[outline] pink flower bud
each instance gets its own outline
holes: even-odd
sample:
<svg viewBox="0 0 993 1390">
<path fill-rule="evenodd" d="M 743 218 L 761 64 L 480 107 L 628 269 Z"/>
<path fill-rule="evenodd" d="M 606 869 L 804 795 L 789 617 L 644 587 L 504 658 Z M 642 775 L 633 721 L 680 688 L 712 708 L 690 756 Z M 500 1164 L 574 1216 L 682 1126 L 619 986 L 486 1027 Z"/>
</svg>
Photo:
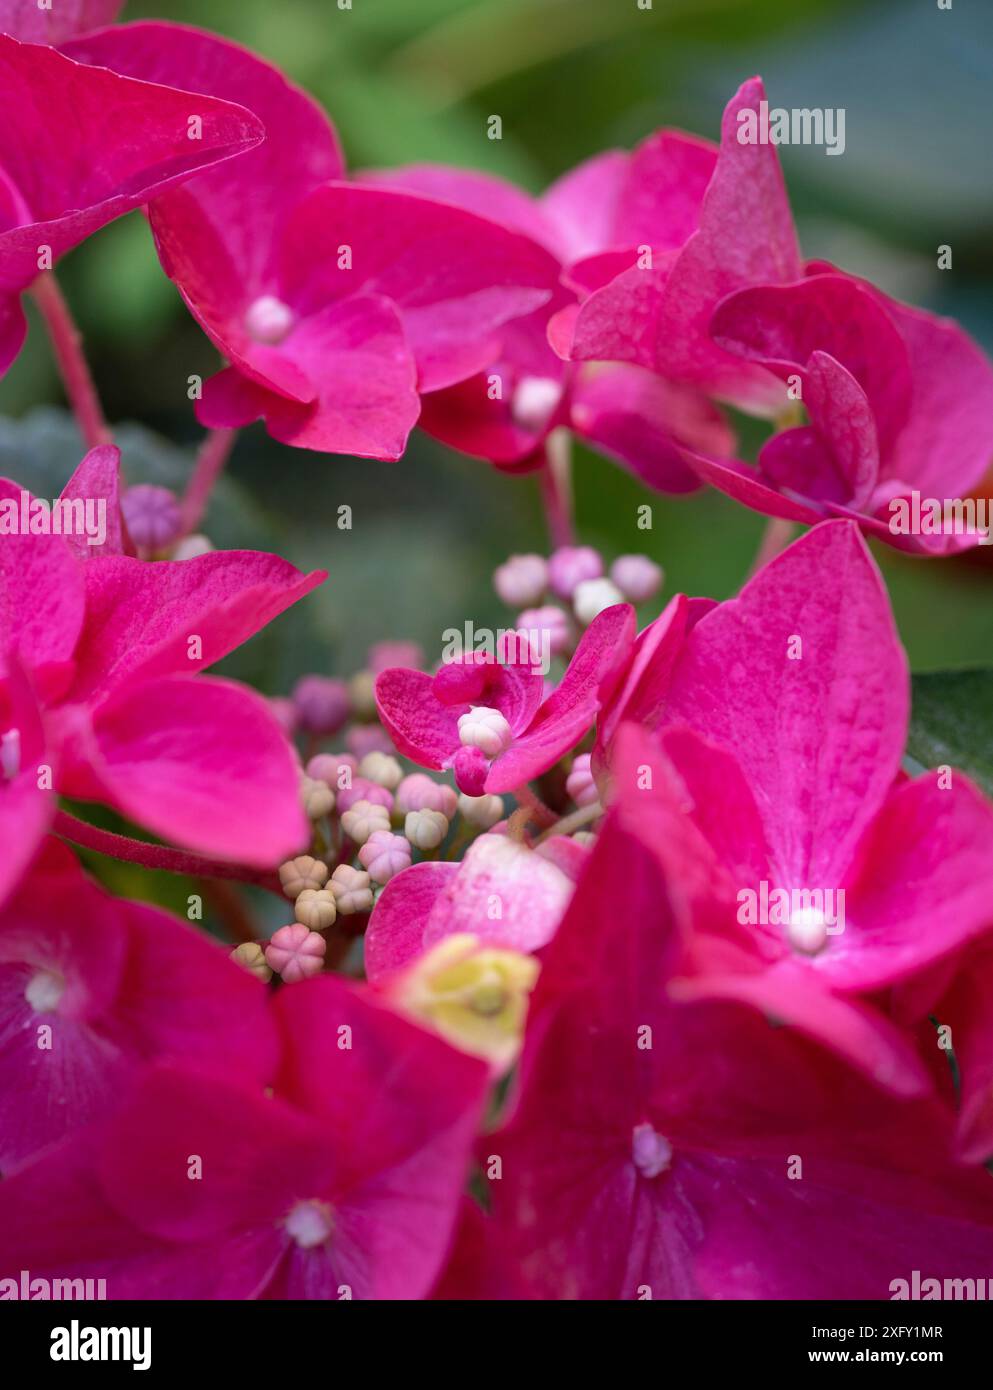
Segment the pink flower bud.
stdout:
<svg viewBox="0 0 993 1390">
<path fill-rule="evenodd" d="M 351 810 L 359 801 L 365 801 L 385 808 L 387 812 L 391 812 L 393 807 L 393 794 L 386 788 L 363 777 L 355 776 L 352 780 L 352 787 L 337 793 L 337 805 L 340 813 Z"/>
<path fill-rule="evenodd" d="M 564 610 L 555 605 L 548 605 L 521 612 L 516 621 L 516 628 L 527 632 L 548 633 L 549 651 L 551 655 L 561 655 L 569 649 L 572 639 L 572 627 L 568 616 Z M 539 647 L 542 642 L 539 635 Z"/>
<path fill-rule="evenodd" d="M 371 646 L 367 656 L 367 662 L 369 669 L 374 676 L 380 674 L 385 670 L 398 667 L 410 669 L 423 669 L 424 652 L 418 643 L 407 641 L 384 641 Z"/>
<path fill-rule="evenodd" d="M 370 911 L 374 902 L 369 874 L 350 865 L 345 864 L 337 866 L 328 885 L 335 898 L 338 914 L 347 915 Z"/>
<path fill-rule="evenodd" d="M 284 893 L 288 898 L 295 899 L 306 889 L 321 889 L 328 879 L 328 866 L 322 861 L 308 855 L 302 855 L 283 863 L 277 871 Z"/>
<path fill-rule="evenodd" d="M 166 488 L 148 484 L 139 484 L 126 490 L 120 503 L 128 531 L 138 551 L 154 553 L 168 549 L 179 539 L 183 528 L 180 506 L 174 494 Z"/>
<path fill-rule="evenodd" d="M 571 599 L 577 586 L 585 580 L 596 579 L 603 575 L 603 563 L 599 553 L 590 547 L 567 547 L 561 548 L 554 552 L 549 562 L 549 579 L 552 590 L 560 597 L 567 600 Z"/>
<path fill-rule="evenodd" d="M 375 883 L 385 884 L 393 877 L 411 864 L 411 845 L 404 836 L 392 834 L 387 831 L 376 831 L 359 851 L 359 859 Z"/>
<path fill-rule="evenodd" d="M 489 762 L 482 750 L 477 747 L 463 747 L 459 748 L 453 761 L 453 769 L 457 785 L 461 791 L 472 797 L 479 797 L 483 795 L 486 779 L 489 769 Z"/>
<path fill-rule="evenodd" d="M 316 780 L 322 781 L 334 792 L 347 790 L 347 786 L 339 786 L 341 770 L 346 767 L 353 774 L 357 767 L 357 761 L 354 756 L 348 753 L 317 754 L 307 762 L 306 769 L 307 775 Z"/>
<path fill-rule="evenodd" d="M 325 938 L 298 922 L 278 929 L 273 935 L 265 951 L 266 962 L 273 971 L 279 974 L 286 983 L 298 982 L 321 971 L 326 950 Z"/>
<path fill-rule="evenodd" d="M 357 725 L 350 729 L 346 735 L 346 744 L 350 752 L 361 760 L 373 752 L 391 754 L 395 751 L 390 737 L 380 724 Z"/>
<path fill-rule="evenodd" d="M 663 570 L 645 555 L 625 555 L 616 559 L 610 569 L 610 577 L 625 598 L 636 605 L 653 597 L 660 590 L 664 576 Z"/>
<path fill-rule="evenodd" d="M 548 578 L 548 564 L 542 556 L 536 554 L 513 555 L 495 571 L 493 578 L 496 593 L 506 605 L 516 608 L 538 602 L 546 589 Z"/>
<path fill-rule="evenodd" d="M 292 737 L 297 729 L 297 712 L 292 700 L 284 697 L 274 697 L 269 700 L 270 708 L 287 737 Z"/>
<path fill-rule="evenodd" d="M 582 581 L 577 585 L 573 595 L 574 610 L 578 619 L 584 626 L 588 626 L 604 610 L 624 601 L 624 596 L 609 579 L 601 578 Z"/>
<path fill-rule="evenodd" d="M 457 809 L 457 795 L 453 788 L 445 784 L 436 782 L 427 775 L 417 773 L 404 778 L 396 790 L 395 807 L 398 812 L 405 815 L 410 812 L 425 809 L 439 812 L 451 820 Z"/>
<path fill-rule="evenodd" d="M 581 754 L 576 756 L 565 784 L 567 793 L 579 808 L 591 805 L 600 798 L 590 767 L 591 760 L 589 754 Z"/>
<path fill-rule="evenodd" d="M 485 706 L 472 706 L 468 712 L 458 718 L 459 737 L 463 746 L 480 749 L 488 758 L 496 757 L 508 747 L 513 739 L 513 733 L 505 716 L 498 710 Z"/>
<path fill-rule="evenodd" d="M 317 675 L 308 675 L 298 681 L 292 692 L 292 699 L 297 712 L 299 726 L 303 731 L 318 737 L 327 737 L 338 731 L 349 717 L 350 705 L 346 686 L 342 681 Z"/>
<path fill-rule="evenodd" d="M 368 801 L 359 800 L 341 815 L 341 824 L 346 834 L 358 845 L 364 845 L 375 832 L 388 832 L 390 828 L 390 815 L 386 808 Z"/>
</svg>

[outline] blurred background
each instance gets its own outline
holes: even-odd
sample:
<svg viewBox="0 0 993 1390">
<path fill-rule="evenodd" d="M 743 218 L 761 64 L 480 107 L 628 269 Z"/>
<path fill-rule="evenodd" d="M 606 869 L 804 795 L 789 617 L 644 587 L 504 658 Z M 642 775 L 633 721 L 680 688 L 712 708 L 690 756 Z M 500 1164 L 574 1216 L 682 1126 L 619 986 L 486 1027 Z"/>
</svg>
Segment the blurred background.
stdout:
<svg viewBox="0 0 993 1390">
<path fill-rule="evenodd" d="M 745 76 L 762 73 L 773 105 L 845 107 L 847 148 L 840 158 L 813 147 L 781 150 L 806 255 L 829 257 L 894 294 L 957 317 L 993 352 L 993 148 L 989 118 L 993 71 L 993 4 L 988 0 L 956 0 L 948 12 L 927 0 L 657 0 L 646 11 L 634 0 L 353 0 L 350 10 L 326 0 L 129 0 L 123 18 L 162 17 L 215 29 L 260 52 L 320 98 L 337 124 L 351 168 L 422 160 L 485 168 L 537 191 L 574 164 L 611 145 L 630 146 L 667 123 L 717 138 L 722 106 Z M 445 627 L 506 621 L 489 585 L 492 569 L 511 551 L 547 548 L 536 481 L 505 476 L 417 435 L 400 464 L 371 463 L 291 450 L 271 442 L 260 424 L 243 433 L 205 527 L 217 545 L 276 549 L 302 568 L 326 567 L 331 582 L 227 662 L 226 669 L 275 695 L 307 670 L 346 675 L 361 667 L 369 643 L 386 638 L 417 638 L 434 659 Z M 189 374 L 213 372 L 217 359 L 160 270 L 144 220 L 135 214 L 103 230 L 61 264 L 60 278 L 81 326 L 106 410 L 120 432 L 128 480 L 182 485 L 200 432 L 185 393 Z M 676 589 L 723 598 L 741 585 L 765 521 L 713 492 L 675 500 L 651 494 L 616 466 L 580 449 L 575 464 L 580 537 L 608 555 L 646 549 L 667 571 L 666 588 L 646 618 Z M 988 662 L 993 644 L 993 568 L 989 559 L 919 562 L 877 546 L 915 671 Z M 44 336 L 34 325 L 26 350 L 0 386 L 0 469 L 51 497 L 80 457 Z M 652 532 L 635 529 L 637 507 L 647 500 L 655 507 Z M 333 526 L 342 502 L 354 509 L 351 533 Z M 487 116 L 503 116 L 503 141 L 486 139 Z M 953 247 L 953 270 L 936 269 L 938 244 Z"/>
</svg>

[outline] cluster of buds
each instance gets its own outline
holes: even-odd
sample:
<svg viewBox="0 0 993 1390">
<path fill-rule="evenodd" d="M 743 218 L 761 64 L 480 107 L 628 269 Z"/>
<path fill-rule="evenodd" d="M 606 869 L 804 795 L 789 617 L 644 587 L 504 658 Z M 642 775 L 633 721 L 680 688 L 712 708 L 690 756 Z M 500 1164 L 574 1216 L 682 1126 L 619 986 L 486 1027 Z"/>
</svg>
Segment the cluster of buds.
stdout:
<svg viewBox="0 0 993 1390">
<path fill-rule="evenodd" d="M 665 578 L 662 569 L 646 555 L 626 555 L 616 558 L 607 574 L 601 553 L 589 546 L 567 546 L 556 549 L 548 559 L 536 554 L 513 555 L 493 573 L 495 591 L 504 603 L 519 610 L 517 628 L 547 632 L 551 654 L 565 655 L 573 646 L 575 622 L 585 629 L 604 609 L 625 601 L 638 605 L 656 596 Z"/>
</svg>

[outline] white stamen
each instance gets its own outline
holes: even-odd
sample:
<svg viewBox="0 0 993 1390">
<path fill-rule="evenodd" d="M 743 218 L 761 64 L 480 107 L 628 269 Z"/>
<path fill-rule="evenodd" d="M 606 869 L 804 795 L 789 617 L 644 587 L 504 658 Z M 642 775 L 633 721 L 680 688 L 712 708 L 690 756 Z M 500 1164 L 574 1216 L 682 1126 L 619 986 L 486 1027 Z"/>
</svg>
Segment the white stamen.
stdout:
<svg viewBox="0 0 993 1390">
<path fill-rule="evenodd" d="M 290 307 L 276 297 L 269 295 L 263 295 L 255 300 L 249 307 L 245 316 L 245 327 L 252 338 L 261 343 L 272 345 L 280 344 L 294 325 L 294 315 Z"/>
<path fill-rule="evenodd" d="M 59 971 L 40 969 L 30 979 L 25 990 L 25 999 L 35 1013 L 53 1012 L 57 1009 L 65 991 L 65 980 Z"/>
<path fill-rule="evenodd" d="M 792 912 L 787 929 L 788 940 L 795 950 L 810 955 L 817 954 L 826 944 L 828 933 L 828 925 L 823 911 L 813 906 L 798 908 Z"/>
<path fill-rule="evenodd" d="M 298 1246 L 304 1249 L 311 1249 L 322 1245 L 332 1234 L 334 1227 L 333 1211 L 328 1204 L 315 1200 L 306 1200 L 298 1203 L 290 1212 L 285 1221 L 285 1229 Z"/>
</svg>

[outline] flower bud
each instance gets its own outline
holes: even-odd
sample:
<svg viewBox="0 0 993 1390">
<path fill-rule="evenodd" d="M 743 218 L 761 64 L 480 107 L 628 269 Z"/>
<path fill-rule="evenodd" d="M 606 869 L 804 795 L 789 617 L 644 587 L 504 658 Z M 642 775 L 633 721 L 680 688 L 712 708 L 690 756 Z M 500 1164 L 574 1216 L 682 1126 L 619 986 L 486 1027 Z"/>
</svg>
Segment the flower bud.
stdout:
<svg viewBox="0 0 993 1390">
<path fill-rule="evenodd" d="M 664 571 L 645 555 L 624 555 L 615 560 L 610 570 L 610 578 L 626 599 L 635 604 L 642 603 L 653 597 L 660 590 L 664 577 Z"/>
<path fill-rule="evenodd" d="M 318 890 L 307 889 L 297 897 L 294 909 L 296 921 L 313 931 L 323 932 L 335 923 L 337 912 L 336 903 L 333 893 L 326 888 Z"/>
<path fill-rule="evenodd" d="M 584 626 L 588 626 L 602 611 L 617 604 L 624 602 L 624 596 L 609 579 L 591 579 L 580 583 L 576 588 L 573 597 L 574 610 L 578 619 Z"/>
<path fill-rule="evenodd" d="M 459 791 L 478 798 L 484 793 L 485 785 L 489 770 L 489 763 L 484 753 L 477 747 L 462 747 L 458 749 L 453 760 L 452 768 Z"/>
<path fill-rule="evenodd" d="M 375 699 L 375 677 L 372 671 L 361 671 L 353 676 L 348 683 L 348 692 L 352 710 L 355 717 L 361 720 L 370 720 L 376 717 L 377 709 Z"/>
<path fill-rule="evenodd" d="M 548 562 L 541 556 L 536 554 L 513 555 L 495 571 L 493 578 L 495 590 L 500 599 L 510 607 L 517 608 L 539 602 L 547 586 L 548 576 Z"/>
<path fill-rule="evenodd" d="M 346 864 L 338 866 L 333 873 L 329 886 L 335 898 L 338 914 L 349 915 L 370 911 L 374 902 L 369 874 Z"/>
<path fill-rule="evenodd" d="M 572 598 L 578 585 L 584 581 L 596 579 L 603 575 L 603 563 L 599 553 L 590 547 L 574 547 L 568 546 L 555 550 L 549 562 L 549 581 L 553 592 L 565 601 Z"/>
<path fill-rule="evenodd" d="M 358 845 L 364 845 L 375 832 L 388 832 L 390 828 L 390 814 L 383 806 L 361 799 L 340 815 L 342 827 L 352 841 Z"/>
<path fill-rule="evenodd" d="M 436 849 L 444 840 L 449 828 L 449 821 L 442 813 L 430 810 L 423 809 L 409 812 L 405 817 L 404 834 L 414 848 L 423 851 Z"/>
<path fill-rule="evenodd" d="M 384 885 L 393 877 L 411 864 L 411 847 L 405 837 L 385 831 L 376 831 L 369 838 L 359 851 L 359 859 L 374 882 Z"/>
<path fill-rule="evenodd" d="M 342 681 L 318 675 L 307 675 L 297 682 L 292 693 L 292 699 L 297 712 L 299 727 L 305 732 L 318 737 L 327 737 L 338 731 L 349 717 L 350 707 L 347 689 Z"/>
<path fill-rule="evenodd" d="M 504 817 L 505 811 L 503 800 L 500 796 L 491 794 L 479 796 L 473 796 L 462 793 L 458 799 L 458 808 L 464 819 L 472 826 L 485 831 L 490 829 Z"/>
<path fill-rule="evenodd" d="M 268 702 L 271 711 L 277 720 L 280 726 L 288 738 L 292 738 L 297 729 L 298 722 L 296 708 L 290 699 L 283 697 L 271 697 Z"/>
<path fill-rule="evenodd" d="M 563 389 L 559 381 L 549 377 L 525 376 L 520 379 L 512 394 L 510 408 L 512 419 L 519 428 L 535 433 L 541 433 L 547 429 L 562 399 Z"/>
<path fill-rule="evenodd" d="M 268 982 L 272 977 L 273 973 L 265 958 L 265 952 L 260 944 L 253 942 L 247 942 L 241 944 L 229 953 L 231 958 L 248 971 L 264 982 Z"/>
<path fill-rule="evenodd" d="M 426 774 L 410 774 L 403 779 L 396 790 L 395 801 L 396 810 L 404 815 L 411 811 L 424 810 L 438 811 L 450 820 L 454 817 L 457 807 L 457 795 L 453 788 L 443 783 L 436 782 Z"/>
<path fill-rule="evenodd" d="M 548 634 L 548 649 L 551 655 L 560 655 L 568 650 L 572 640 L 572 625 L 568 616 L 563 609 L 555 605 L 548 605 L 522 611 L 514 624 L 518 630 Z"/>
<path fill-rule="evenodd" d="M 456 1047 L 488 1060 L 496 1073 L 505 1072 L 513 1063 L 520 1049 L 529 1000 L 539 972 L 539 964 L 532 956 L 483 944 L 477 936 L 458 932 L 443 939 L 411 965 L 388 989 L 395 1004 L 431 1025 Z"/>
<path fill-rule="evenodd" d="M 403 773 L 400 765 L 396 758 L 379 751 L 372 751 L 364 756 L 358 767 L 359 774 L 371 781 L 391 791 L 395 790 L 402 779 Z"/>
<path fill-rule="evenodd" d="M 208 537 L 202 533 L 193 533 L 183 538 L 174 548 L 171 553 L 171 560 L 176 561 L 182 561 L 192 559 L 213 552 L 214 546 Z"/>
<path fill-rule="evenodd" d="M 121 498 L 121 508 L 127 529 L 138 551 L 151 554 L 164 551 L 172 547 L 182 534 L 183 524 L 180 506 L 176 496 L 166 488 L 149 484 L 139 484 L 126 490 Z"/>
<path fill-rule="evenodd" d="M 589 754 L 581 754 L 576 756 L 565 784 L 567 793 L 579 808 L 591 805 L 598 801 L 599 793 L 591 771 L 591 759 Z"/>
<path fill-rule="evenodd" d="M 510 745 L 514 736 L 507 720 L 499 710 L 484 706 L 471 706 L 469 711 L 458 718 L 459 738 L 464 747 L 479 748 L 487 758 L 496 757 Z"/>
<path fill-rule="evenodd" d="M 393 795 L 388 789 L 357 775 L 352 780 L 352 785 L 338 793 L 336 798 L 339 813 L 350 809 L 362 800 L 384 808 L 389 814 L 393 807 Z"/>
<path fill-rule="evenodd" d="M 255 299 L 247 309 L 244 322 L 246 331 L 256 342 L 267 345 L 277 345 L 283 341 L 292 329 L 294 322 L 293 310 L 284 302 L 272 295 L 262 295 Z"/>
<path fill-rule="evenodd" d="M 328 879 L 328 868 L 326 864 L 311 856 L 304 855 L 285 862 L 279 867 L 278 874 L 285 896 L 294 900 L 306 889 L 321 889 Z"/>
<path fill-rule="evenodd" d="M 357 760 L 349 753 L 320 753 L 311 758 L 306 765 L 306 774 L 316 780 L 324 782 L 333 792 L 345 791 L 351 786 L 352 775 L 357 769 Z M 348 769 L 349 778 L 342 778 L 342 769 Z"/>
<path fill-rule="evenodd" d="M 327 816 L 334 809 L 335 801 L 335 795 L 325 783 L 305 775 L 302 780 L 301 795 L 305 812 L 310 820 L 315 821 Z"/>
<path fill-rule="evenodd" d="M 266 963 L 287 983 L 295 983 L 322 971 L 327 942 L 319 933 L 311 931 L 303 924 L 295 923 L 278 929 L 273 935 L 265 951 Z"/>
<path fill-rule="evenodd" d="M 374 644 L 369 650 L 367 658 L 369 671 L 374 677 L 386 670 L 392 668 L 423 669 L 424 652 L 417 642 L 398 640 L 400 641 L 385 641 Z"/>
</svg>

